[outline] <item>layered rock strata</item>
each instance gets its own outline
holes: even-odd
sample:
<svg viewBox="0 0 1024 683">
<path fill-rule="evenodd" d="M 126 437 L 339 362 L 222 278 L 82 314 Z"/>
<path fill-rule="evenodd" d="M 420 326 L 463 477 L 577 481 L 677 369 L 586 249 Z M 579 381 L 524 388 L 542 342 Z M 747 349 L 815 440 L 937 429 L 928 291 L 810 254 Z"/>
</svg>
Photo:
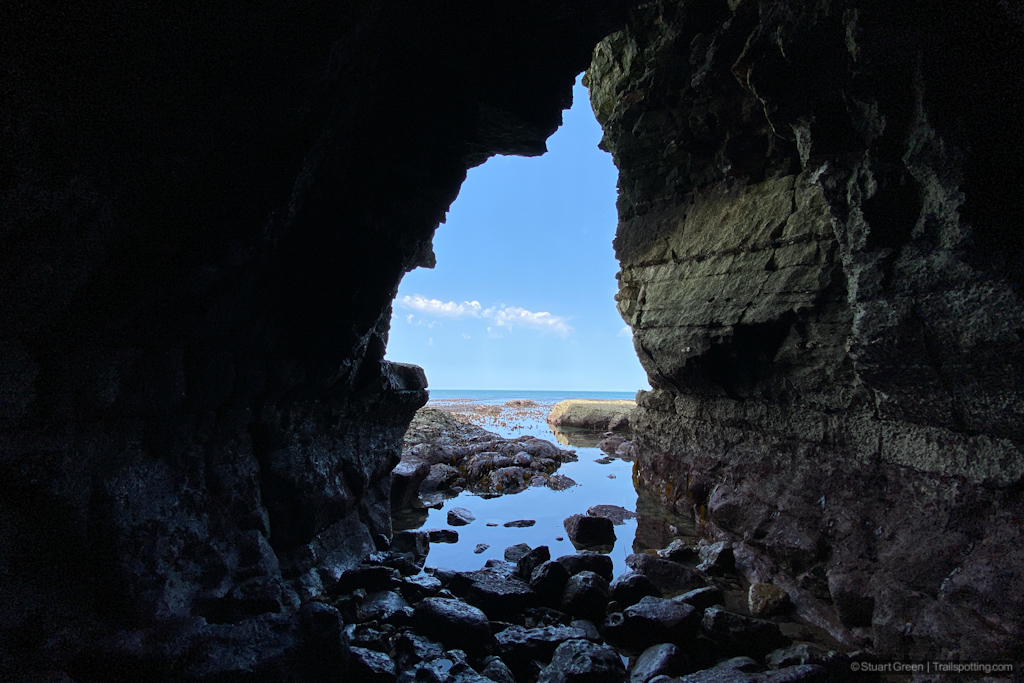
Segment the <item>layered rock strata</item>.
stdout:
<svg viewBox="0 0 1024 683">
<path fill-rule="evenodd" d="M 1019 658 L 1024 637 L 1024 547 L 1021 536 L 1024 423 L 1024 305 L 1022 301 L 1021 196 L 1014 183 L 1022 168 L 1021 25 L 1007 9 L 982 3 L 801 2 L 652 2 L 597 47 L 586 80 L 608 149 L 620 171 L 616 252 L 620 262 L 618 304 L 654 390 L 640 393 L 632 421 L 638 483 L 668 506 L 695 513 L 710 533 L 737 541 L 736 559 L 754 580 L 773 580 L 785 587 L 805 615 L 829 627 L 842 641 L 892 655 Z"/>
<path fill-rule="evenodd" d="M 397 463 L 405 425 L 427 398 L 422 370 L 383 360 L 393 297 L 404 271 L 434 262 L 429 240 L 470 168 L 495 153 L 540 155 L 596 42 L 616 26 L 619 3 L 578 1 L 531 3 L 274 2 L 251 5 L 101 3 L 74 9 L 15 0 L 1 13 L 0 236 L 0 657 L 6 678 L 65 674 L 75 680 L 182 680 L 247 676 L 292 680 L 276 663 L 300 641 L 298 603 L 390 538 L 389 471 Z"/>
</svg>

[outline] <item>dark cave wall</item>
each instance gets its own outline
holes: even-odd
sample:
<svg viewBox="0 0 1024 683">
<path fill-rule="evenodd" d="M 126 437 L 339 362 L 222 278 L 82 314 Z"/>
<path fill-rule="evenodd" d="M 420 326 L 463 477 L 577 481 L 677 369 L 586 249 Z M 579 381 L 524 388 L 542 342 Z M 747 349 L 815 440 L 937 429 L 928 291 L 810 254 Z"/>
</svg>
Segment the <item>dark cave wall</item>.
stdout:
<svg viewBox="0 0 1024 683">
<path fill-rule="evenodd" d="M 708 533 L 737 542 L 737 554 L 751 578 L 776 581 L 793 595 L 801 611 L 852 647 L 867 645 L 882 653 L 959 657 L 1022 657 L 1024 597 L 1020 535 L 1024 465 L 1024 303 L 1021 299 L 1021 144 L 1024 140 L 1024 35 L 1010 11 L 995 3 L 776 2 L 652 2 L 597 48 L 587 79 L 607 147 L 619 168 L 619 305 L 654 390 L 640 394 L 635 422 L 639 482 L 668 505 L 705 519 Z"/>
<path fill-rule="evenodd" d="M 20 676 L 61 668 L 82 681 L 119 675 L 180 680 L 256 670 L 279 680 L 295 650 L 299 601 L 390 537 L 388 477 L 410 416 L 427 398 L 421 369 L 383 361 L 392 300 L 403 272 L 433 260 L 428 242 L 470 167 L 497 153 L 540 154 L 595 43 L 623 20 L 615 2 L 522 2 L 480 7 L 445 1 L 424 7 L 398 2 L 261 2 L 245 5 L 105 3 L 85 8 L 9 2 L 2 11 L 0 226 L 4 249 L 0 275 L 0 656 Z"/>
</svg>

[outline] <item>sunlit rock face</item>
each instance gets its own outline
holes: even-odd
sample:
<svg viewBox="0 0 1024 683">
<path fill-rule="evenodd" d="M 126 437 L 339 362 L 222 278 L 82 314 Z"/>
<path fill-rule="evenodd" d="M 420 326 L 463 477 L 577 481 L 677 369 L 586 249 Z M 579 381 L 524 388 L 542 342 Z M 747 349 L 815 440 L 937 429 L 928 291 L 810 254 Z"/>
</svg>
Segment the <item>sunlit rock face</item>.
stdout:
<svg viewBox="0 0 1024 683">
<path fill-rule="evenodd" d="M 737 541 L 737 560 L 755 580 L 772 580 L 789 591 L 802 611 L 851 646 L 871 645 L 884 654 L 1017 657 L 1024 632 L 1024 552 L 1021 538 L 1024 425 L 1024 324 L 1021 192 L 1013 186 L 1022 171 L 1022 26 L 1004 9 L 985 3 L 723 1 L 665 2 L 645 8 L 597 47 L 587 78 L 595 111 L 605 130 L 603 144 L 619 166 L 619 310 L 633 329 L 636 350 L 654 389 L 640 394 L 633 422 L 640 484 L 670 506 L 697 514 L 712 534 Z"/>
<path fill-rule="evenodd" d="M 70 12 L 17 1 L 3 27 L 0 204 L 0 655 L 5 679 L 62 671 L 75 680 L 189 680 L 249 674 L 268 680 L 319 679 L 313 670 L 336 650 L 308 651 L 302 628 L 319 629 L 317 612 L 298 619 L 299 604 L 339 571 L 386 543 L 390 534 L 389 471 L 397 463 L 404 429 L 427 395 L 421 369 L 383 361 L 392 300 L 403 272 L 433 261 L 429 241 L 469 168 L 495 153 L 540 154 L 570 101 L 572 85 L 598 40 L 623 22 L 609 2 L 472 3 L 314 2 L 97 4 Z"/>
</svg>

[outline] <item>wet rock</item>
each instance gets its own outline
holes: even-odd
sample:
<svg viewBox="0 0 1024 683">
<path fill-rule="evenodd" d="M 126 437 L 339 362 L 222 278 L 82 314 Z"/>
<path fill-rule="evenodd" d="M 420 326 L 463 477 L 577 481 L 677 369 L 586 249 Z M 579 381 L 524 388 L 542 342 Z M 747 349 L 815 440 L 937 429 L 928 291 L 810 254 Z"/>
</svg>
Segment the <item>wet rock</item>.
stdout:
<svg viewBox="0 0 1024 683">
<path fill-rule="evenodd" d="M 534 520 L 516 520 L 512 521 L 506 522 L 503 526 L 507 528 L 526 528 L 534 526 L 537 522 Z"/>
<path fill-rule="evenodd" d="M 706 586 L 708 582 L 697 571 L 683 564 L 666 560 L 646 554 L 633 554 L 626 557 L 626 565 L 635 572 L 644 575 L 663 591 L 667 592 L 678 591 L 685 591 Z"/>
<path fill-rule="evenodd" d="M 643 598 L 648 596 L 661 597 L 663 592 L 646 576 L 630 571 L 615 578 L 610 585 L 610 591 L 611 599 L 616 601 L 624 608 L 632 605 L 638 602 Z"/>
<path fill-rule="evenodd" d="M 603 577 L 606 581 L 611 582 L 613 574 L 613 563 L 610 556 L 588 551 L 582 551 L 576 554 L 561 556 L 556 560 L 565 567 L 571 576 L 583 571 L 591 571 Z"/>
<path fill-rule="evenodd" d="M 431 466 L 428 462 L 414 456 L 403 454 L 402 458 L 391 474 L 391 507 L 395 509 L 406 506 L 415 498 L 424 479 L 430 474 Z"/>
<path fill-rule="evenodd" d="M 650 647 L 643 651 L 636 660 L 630 672 L 629 683 L 650 683 L 651 679 L 659 675 L 674 676 L 679 676 L 690 671 L 690 660 L 679 647 L 671 643 L 662 643 Z"/>
<path fill-rule="evenodd" d="M 395 639 L 395 651 L 398 664 L 403 668 L 407 668 L 424 661 L 429 661 L 442 656 L 446 652 L 440 644 L 424 636 L 411 631 L 405 631 Z"/>
<path fill-rule="evenodd" d="M 531 581 L 534 571 L 538 567 L 542 564 L 550 560 L 550 552 L 547 546 L 542 545 L 531 550 L 518 559 L 516 569 L 516 575 L 521 579 L 528 582 Z"/>
<path fill-rule="evenodd" d="M 558 646 L 549 665 L 543 669 L 537 683 L 621 683 L 625 678 L 625 668 L 619 656 L 612 648 L 585 640 L 569 640 Z"/>
<path fill-rule="evenodd" d="M 369 593 L 357 613 L 357 619 L 362 622 L 373 620 L 401 625 L 409 623 L 412 615 L 412 610 L 407 601 L 394 591 L 378 591 L 380 592 Z"/>
<path fill-rule="evenodd" d="M 684 541 L 680 539 L 675 539 L 665 548 L 657 551 L 658 557 L 675 562 L 682 562 L 691 563 L 696 561 L 699 557 L 698 553 L 694 548 Z"/>
<path fill-rule="evenodd" d="M 531 547 L 525 542 L 506 547 L 503 554 L 505 561 L 514 563 L 519 561 L 520 559 L 531 551 Z"/>
<path fill-rule="evenodd" d="M 512 626 L 495 635 L 495 640 L 498 654 L 518 678 L 524 677 L 532 662 L 537 661 L 550 662 L 558 646 L 567 641 L 575 639 L 585 639 L 586 635 L 584 631 L 570 626 L 551 626 L 529 629 L 518 626 Z"/>
<path fill-rule="evenodd" d="M 444 491 L 457 484 L 462 478 L 461 474 L 458 469 L 448 464 L 441 463 L 430 466 L 429 473 L 420 484 L 419 488 L 420 494 L 436 491 Z"/>
<path fill-rule="evenodd" d="M 399 589 L 405 599 L 413 602 L 417 602 L 426 597 L 435 596 L 442 587 L 441 581 L 433 575 L 425 573 L 409 577 L 405 577 L 399 585 Z"/>
<path fill-rule="evenodd" d="M 692 605 L 649 596 L 623 611 L 610 614 L 602 624 L 601 631 L 609 642 L 632 652 L 639 652 L 655 644 L 667 642 L 683 643 L 693 639 L 700 626 L 700 614 Z"/>
<path fill-rule="evenodd" d="M 844 676 L 832 677 L 823 667 L 803 665 L 762 673 L 758 672 L 760 668 L 753 660 L 747 657 L 737 657 L 721 663 L 712 668 L 697 672 L 677 679 L 679 683 L 830 683 L 834 681 L 843 680 Z"/>
<path fill-rule="evenodd" d="M 404 531 L 396 532 L 393 536 L 389 552 L 405 554 L 409 555 L 412 561 L 419 564 L 425 559 L 429 552 L 429 545 L 431 541 L 429 532 L 422 530 L 408 530 Z"/>
<path fill-rule="evenodd" d="M 423 530 L 429 535 L 429 539 L 431 543 L 457 543 L 459 539 L 458 531 L 451 529 L 432 528 L 432 529 Z"/>
<path fill-rule="evenodd" d="M 452 507 L 447 514 L 447 521 L 450 526 L 460 526 L 467 525 L 476 519 L 475 515 L 467 509 L 460 507 Z"/>
<path fill-rule="evenodd" d="M 594 621 L 600 621 L 604 616 L 610 594 L 608 582 L 602 576 L 590 571 L 582 571 L 569 577 L 563 592 L 560 607 L 565 613 Z"/>
<path fill-rule="evenodd" d="M 541 564 L 533 571 L 529 584 L 532 590 L 536 593 L 541 604 L 554 606 L 559 604 L 565 585 L 569 578 L 569 572 L 560 562 L 550 560 Z"/>
<path fill-rule="evenodd" d="M 480 670 L 480 674 L 495 683 L 516 683 L 515 678 L 512 672 L 501 658 L 493 656 L 485 659 Z"/>
<path fill-rule="evenodd" d="M 578 514 L 574 514 L 564 520 L 563 525 L 571 542 L 578 548 L 585 548 L 614 545 L 616 538 L 612 521 L 603 517 L 594 517 Z"/>
<path fill-rule="evenodd" d="M 490 544 L 484 543 L 480 543 L 475 546 L 474 551 L 475 554 L 480 554 L 486 551 L 490 546 Z"/>
<path fill-rule="evenodd" d="M 615 450 L 615 456 L 626 461 L 632 461 L 635 456 L 635 447 L 631 441 L 623 441 Z"/>
<path fill-rule="evenodd" d="M 506 466 L 494 470 L 490 473 L 486 487 L 486 490 L 491 493 L 506 494 L 511 494 L 518 493 L 528 488 L 526 477 L 526 472 L 523 468 L 511 466 Z"/>
<path fill-rule="evenodd" d="M 492 644 L 493 639 L 488 618 L 483 611 L 460 600 L 440 598 L 428 598 L 421 601 L 415 608 L 413 616 L 413 629 L 422 636 L 435 639 L 448 647 L 459 647 L 471 653 L 482 651 Z"/>
<path fill-rule="evenodd" d="M 777 669 L 806 664 L 825 665 L 834 661 L 841 656 L 834 652 L 810 643 L 800 643 L 775 650 L 768 654 L 765 661 L 769 669 Z"/>
<path fill-rule="evenodd" d="M 636 513 L 628 510 L 621 506 L 600 504 L 589 507 L 586 512 L 587 515 L 593 517 L 601 517 L 606 518 L 612 521 L 614 525 L 620 525 L 624 524 L 626 520 L 634 519 L 637 517 Z"/>
<path fill-rule="evenodd" d="M 748 592 L 748 608 L 752 616 L 766 616 L 781 613 L 789 607 L 789 595 L 781 588 L 771 583 L 755 583 L 750 585 Z"/>
<path fill-rule="evenodd" d="M 331 593 L 335 595 L 347 594 L 359 589 L 363 589 L 367 591 L 374 591 L 385 590 L 399 584 L 401 580 L 401 575 L 397 570 L 390 567 L 379 565 L 362 565 L 344 572 L 340 575 Z"/>
<path fill-rule="evenodd" d="M 702 611 L 711 606 L 724 604 L 724 593 L 720 588 L 713 586 L 707 586 L 688 591 L 671 599 L 693 605 L 697 609 Z"/>
<path fill-rule="evenodd" d="M 397 680 L 396 666 L 389 656 L 383 653 L 359 647 L 352 647 L 350 651 L 351 655 L 349 663 L 350 670 L 354 679 L 368 683 L 391 683 Z"/>
<path fill-rule="evenodd" d="M 364 563 L 388 567 L 397 570 L 402 576 L 410 576 L 418 574 L 422 569 L 427 554 L 418 555 L 411 552 L 407 553 L 388 551 L 371 553 L 366 558 Z M 426 542 L 426 546 L 429 550 L 429 541 L 424 533 L 422 540 Z"/>
<path fill-rule="evenodd" d="M 537 596 L 526 583 L 503 571 L 487 568 L 472 572 L 460 573 L 459 583 L 468 582 L 464 590 L 453 581 L 454 590 L 469 603 L 479 608 L 492 620 L 512 621 L 525 609 L 538 605 Z"/>
<path fill-rule="evenodd" d="M 312 680 L 327 680 L 335 671 L 344 669 L 348 662 L 350 645 L 341 615 L 338 610 L 322 602 L 312 601 L 304 604 L 299 610 L 299 620 L 304 643 L 301 655 L 307 666 L 306 673 Z"/>
<path fill-rule="evenodd" d="M 744 654 L 761 658 L 773 650 L 790 644 L 791 640 L 782 634 L 777 624 L 772 622 L 729 612 L 722 607 L 712 606 L 705 610 L 700 627 L 703 634 L 723 647 L 726 652 L 737 654 Z"/>
<path fill-rule="evenodd" d="M 578 485 L 574 480 L 564 475 L 555 473 L 546 479 L 545 486 L 556 491 L 562 491 Z"/>
<path fill-rule="evenodd" d="M 720 574 L 731 571 L 735 568 L 735 558 L 731 544 L 723 541 L 713 543 L 699 547 L 700 562 L 697 568 L 701 571 L 711 574 Z"/>
</svg>

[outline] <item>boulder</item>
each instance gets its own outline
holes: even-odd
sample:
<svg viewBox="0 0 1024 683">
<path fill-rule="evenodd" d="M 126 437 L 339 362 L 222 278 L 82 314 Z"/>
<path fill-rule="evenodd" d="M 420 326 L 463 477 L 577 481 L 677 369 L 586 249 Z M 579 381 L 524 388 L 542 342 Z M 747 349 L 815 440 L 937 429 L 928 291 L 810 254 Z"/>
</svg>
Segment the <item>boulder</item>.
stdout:
<svg viewBox="0 0 1024 683">
<path fill-rule="evenodd" d="M 489 621 L 483 611 L 460 600 L 441 598 L 428 598 L 421 601 L 416 607 L 413 614 L 413 628 L 420 635 L 435 639 L 449 648 L 461 648 L 471 653 L 481 652 L 491 645 L 493 641 Z"/>
<path fill-rule="evenodd" d="M 670 643 L 662 643 L 650 647 L 643 651 L 636 660 L 630 672 L 629 683 L 648 683 L 655 677 L 660 675 L 673 676 L 678 676 L 688 672 L 690 663 L 689 659 L 677 645 Z"/>
<path fill-rule="evenodd" d="M 476 519 L 472 512 L 467 509 L 460 507 L 452 507 L 447 514 L 447 521 L 450 526 L 460 526 L 467 525 Z"/>
<path fill-rule="evenodd" d="M 680 595 L 674 597 L 673 600 L 693 605 L 697 609 L 702 611 L 711 606 L 724 604 L 724 593 L 720 588 L 712 586 L 707 586 L 688 591 Z"/>
<path fill-rule="evenodd" d="M 550 560 L 541 564 L 534 570 L 529 583 L 530 587 L 536 593 L 541 604 L 553 606 L 560 604 L 560 600 L 569 577 L 569 572 L 560 562 Z"/>
<path fill-rule="evenodd" d="M 577 639 L 586 639 L 585 631 L 569 626 L 551 626 L 529 629 L 518 626 L 511 626 L 498 633 L 495 637 L 497 652 L 519 680 L 525 678 L 533 661 L 550 662 L 558 646 L 567 641 Z"/>
<path fill-rule="evenodd" d="M 417 494 L 421 484 L 431 471 L 431 465 L 427 462 L 414 456 L 403 454 L 402 458 L 391 474 L 391 505 L 393 509 L 403 507 L 409 504 Z"/>
<path fill-rule="evenodd" d="M 550 561 L 550 552 L 547 546 L 541 545 L 525 554 L 517 561 L 516 573 L 519 578 L 525 581 L 531 581 L 535 569 L 544 563 Z"/>
<path fill-rule="evenodd" d="M 572 683 L 585 681 L 589 683 L 621 683 L 625 678 L 625 668 L 618 654 L 612 648 L 581 639 L 567 641 L 558 646 L 549 665 L 543 669 L 537 683 Z"/>
<path fill-rule="evenodd" d="M 387 654 L 360 647 L 351 647 L 350 652 L 349 670 L 354 680 L 364 681 L 368 683 L 391 683 L 397 680 L 395 664 Z"/>
<path fill-rule="evenodd" d="M 646 576 L 631 571 L 618 576 L 610 585 L 611 599 L 616 601 L 623 607 L 628 607 L 638 602 L 643 598 L 648 596 L 661 597 L 663 592 Z"/>
<path fill-rule="evenodd" d="M 613 563 L 610 556 L 598 553 L 583 550 L 576 554 L 558 557 L 557 561 L 565 567 L 571 576 L 583 571 L 591 571 L 603 577 L 606 581 L 611 582 L 613 575 Z"/>
<path fill-rule="evenodd" d="M 594 517 L 586 515 L 574 514 L 564 520 L 563 524 L 569 538 L 575 547 L 579 549 L 614 545 L 616 538 L 612 521 L 604 517 Z"/>
<path fill-rule="evenodd" d="M 602 577 L 592 571 L 582 571 L 570 577 L 566 583 L 560 604 L 561 610 L 571 615 L 599 622 L 604 617 L 610 594 L 608 582 Z"/>
<path fill-rule="evenodd" d="M 668 592 L 685 591 L 706 586 L 707 582 L 701 574 L 686 565 L 666 560 L 650 555 L 640 553 L 627 556 L 626 561 L 627 566 L 635 572 L 644 575 L 663 591 Z"/>
<path fill-rule="evenodd" d="M 789 595 L 782 588 L 770 583 L 755 583 L 750 585 L 748 592 L 748 608 L 752 616 L 766 616 L 780 613 L 789 607 Z"/>
<path fill-rule="evenodd" d="M 515 520 L 504 523 L 503 526 L 507 528 L 526 528 L 534 526 L 537 522 L 534 520 L 524 519 L 522 520 Z"/>
<path fill-rule="evenodd" d="M 531 551 L 531 547 L 525 543 L 519 543 L 505 548 L 503 554 L 505 561 L 514 563 L 516 562 Z"/>
<path fill-rule="evenodd" d="M 680 644 L 693 640 L 700 626 L 700 613 L 691 605 L 670 600 L 648 596 L 623 611 L 609 614 L 602 625 L 602 633 L 609 642 L 631 652 L 639 652 L 655 644 L 669 642 Z"/>
<path fill-rule="evenodd" d="M 467 602 L 479 608 L 492 620 L 505 621 L 513 621 L 523 610 L 538 605 L 537 596 L 526 583 L 501 571 L 485 569 L 460 574 L 460 581 L 468 581 L 468 586 L 456 593 L 463 596 Z"/>
<path fill-rule="evenodd" d="M 457 543 L 459 539 L 459 535 L 457 531 L 453 529 L 435 528 L 424 530 L 428 535 L 431 543 Z"/>
<path fill-rule="evenodd" d="M 624 431 L 629 429 L 629 418 L 636 405 L 635 401 L 625 400 L 606 400 L 570 399 L 557 403 L 547 415 L 547 422 L 556 427 L 582 428 L 597 431 Z"/>
<path fill-rule="evenodd" d="M 697 568 L 701 571 L 711 574 L 720 574 L 735 569 L 735 559 L 732 547 L 728 542 L 721 541 L 702 546 L 699 549 L 700 562 Z"/>
</svg>

